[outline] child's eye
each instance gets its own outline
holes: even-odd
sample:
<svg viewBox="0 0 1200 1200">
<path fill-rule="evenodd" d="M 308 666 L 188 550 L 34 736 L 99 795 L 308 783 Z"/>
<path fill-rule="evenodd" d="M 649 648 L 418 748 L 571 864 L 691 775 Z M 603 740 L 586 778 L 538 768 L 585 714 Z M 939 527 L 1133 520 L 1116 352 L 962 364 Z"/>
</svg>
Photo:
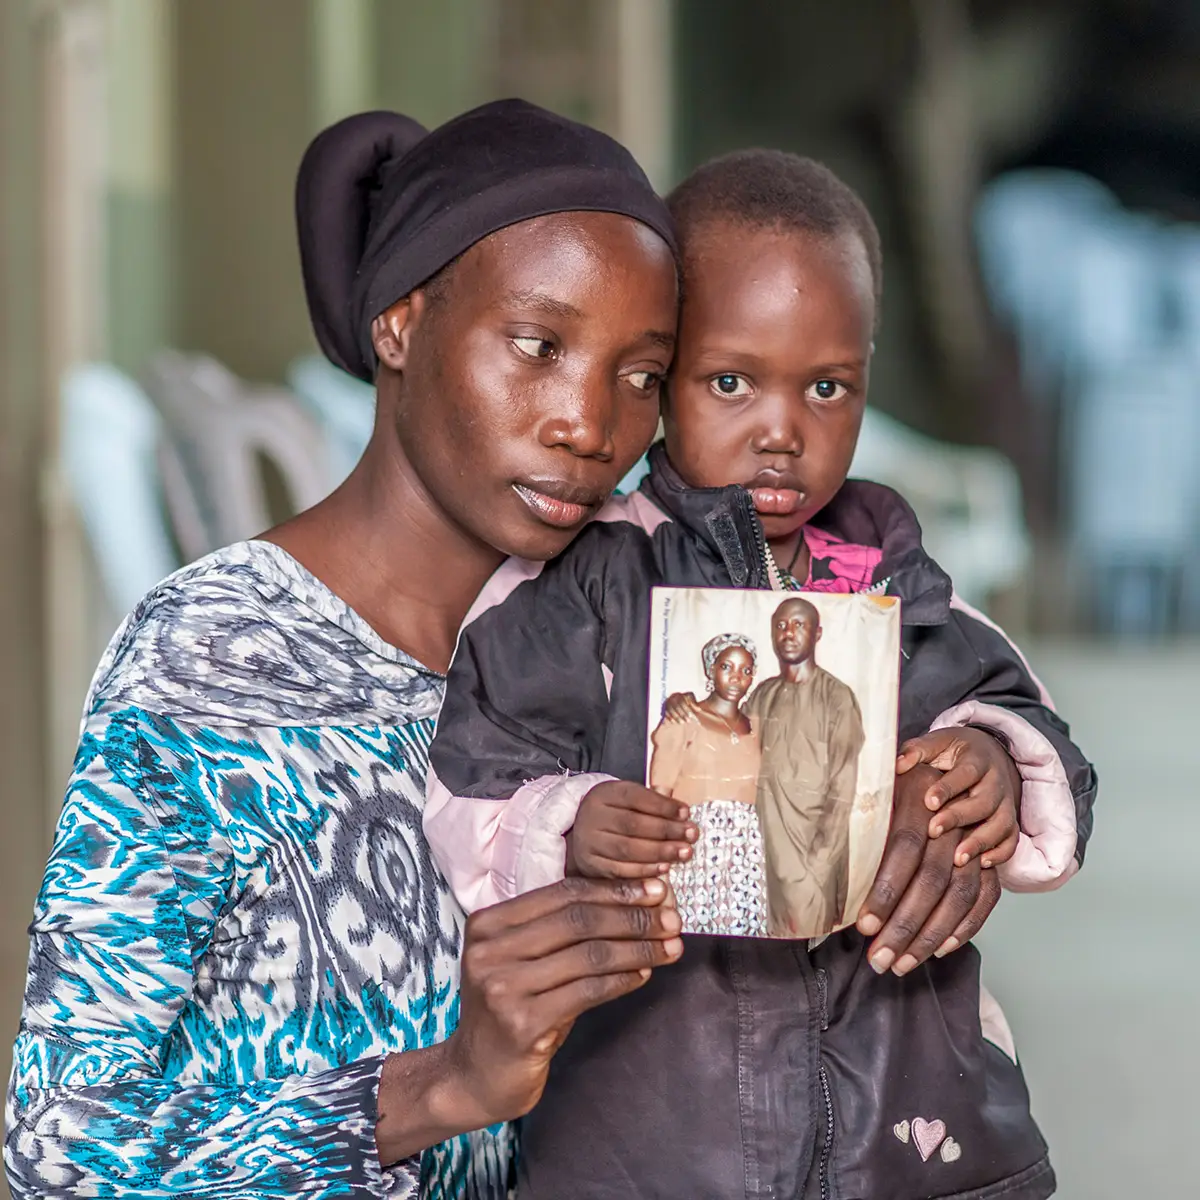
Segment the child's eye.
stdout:
<svg viewBox="0 0 1200 1200">
<path fill-rule="evenodd" d="M 649 393 L 656 390 L 662 384 L 663 378 L 662 373 L 646 370 L 639 370 L 630 373 L 625 376 L 637 390 Z"/>
<path fill-rule="evenodd" d="M 550 357 L 554 354 L 555 346 L 551 340 L 535 336 L 518 336 L 511 339 L 514 345 L 524 354 L 532 358 L 545 359 Z"/>
<path fill-rule="evenodd" d="M 738 374 L 730 373 L 724 373 L 714 377 L 710 382 L 710 388 L 723 397 L 741 397 L 749 395 L 751 391 L 751 386 L 748 380 Z"/>
<path fill-rule="evenodd" d="M 846 395 L 848 390 L 845 386 L 830 379 L 823 379 L 815 382 L 808 390 L 808 398 L 824 403 L 836 402 Z"/>
</svg>

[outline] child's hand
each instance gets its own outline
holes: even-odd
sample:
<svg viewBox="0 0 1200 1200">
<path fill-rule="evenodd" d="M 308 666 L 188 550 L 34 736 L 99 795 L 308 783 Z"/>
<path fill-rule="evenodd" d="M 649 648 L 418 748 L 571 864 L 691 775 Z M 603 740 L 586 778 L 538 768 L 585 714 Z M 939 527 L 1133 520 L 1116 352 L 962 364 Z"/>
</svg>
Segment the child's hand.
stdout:
<svg viewBox="0 0 1200 1200">
<path fill-rule="evenodd" d="M 692 854 L 691 844 L 699 837 L 698 827 L 687 819 L 688 807 L 642 786 L 631 782 L 609 781 L 593 787 L 584 797 L 571 830 L 566 835 L 566 874 L 603 878 L 648 878 L 666 875 L 673 863 L 687 860 Z"/>
<path fill-rule="evenodd" d="M 986 869 L 1008 861 L 1016 850 L 1019 834 L 1018 814 L 1022 783 L 1017 767 L 1001 742 L 980 729 L 962 727 L 934 731 L 908 741 L 901 747 L 895 770 L 900 777 L 922 762 L 945 773 L 925 792 L 925 806 L 936 814 L 929 822 L 929 837 L 935 839 L 952 829 L 974 826 L 960 841 L 954 860 L 959 867 L 982 853 L 981 865 Z"/>
</svg>

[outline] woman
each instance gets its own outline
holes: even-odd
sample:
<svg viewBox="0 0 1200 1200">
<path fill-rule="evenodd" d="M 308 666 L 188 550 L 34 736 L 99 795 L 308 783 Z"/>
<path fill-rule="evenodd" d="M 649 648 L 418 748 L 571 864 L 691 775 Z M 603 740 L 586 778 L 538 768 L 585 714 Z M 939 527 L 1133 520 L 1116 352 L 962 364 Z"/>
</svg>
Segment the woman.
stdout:
<svg viewBox="0 0 1200 1200">
<path fill-rule="evenodd" d="M 709 695 L 695 705 L 696 720 L 682 723 L 664 719 L 651 736 L 650 788 L 691 807 L 688 814 L 701 830 L 691 859 L 673 867 L 670 877 L 686 932 L 764 937 L 768 933 L 763 844 L 756 804 L 761 749 L 758 737 L 740 706 L 753 683 L 757 664 L 754 641 L 740 634 L 720 634 L 704 644 L 701 654 Z"/>
<path fill-rule="evenodd" d="M 396 114 L 364 114 L 325 131 L 301 167 L 296 201 L 306 290 L 318 341 L 332 361 L 377 386 L 376 428 L 361 463 L 335 495 L 260 539 L 229 547 L 163 581 L 131 613 L 100 664 L 87 701 L 78 753 L 32 927 L 29 976 L 10 1089 L 5 1157 L 11 1193 L 23 1197 L 503 1196 L 509 1168 L 505 1123 L 537 1103 L 553 1056 L 581 1011 L 633 990 L 683 949 L 662 882 L 568 880 L 462 919 L 419 831 L 427 747 L 459 626 L 478 592 L 506 554 L 545 559 L 560 552 L 647 447 L 658 419 L 658 381 L 670 362 L 677 300 L 671 225 L 633 159 L 609 138 L 515 100 L 484 106 L 430 133 Z M 879 906 L 880 937 L 901 950 L 941 897 L 918 854 L 883 875 L 899 907 Z"/>
<path fill-rule="evenodd" d="M 430 133 L 394 113 L 363 114 L 323 133 L 299 171 L 297 210 L 305 283 L 318 340 L 335 363 L 377 385 L 377 423 L 361 463 L 334 496 L 261 538 L 222 550 L 170 577 L 142 601 L 113 640 L 91 686 L 76 763 L 34 918 L 28 983 L 10 1090 L 6 1164 L 14 1196 L 504 1196 L 509 1150 L 503 1125 L 537 1101 L 551 1056 L 580 1010 L 630 990 L 680 952 L 678 916 L 660 906 L 664 885 L 571 883 L 498 906 L 465 927 L 419 833 L 427 746 L 459 624 L 488 576 L 508 553 L 543 559 L 560 552 L 648 446 L 658 419 L 658 385 L 671 360 L 677 301 L 671 222 L 631 156 L 608 137 L 517 101 L 490 104 Z"/>
</svg>

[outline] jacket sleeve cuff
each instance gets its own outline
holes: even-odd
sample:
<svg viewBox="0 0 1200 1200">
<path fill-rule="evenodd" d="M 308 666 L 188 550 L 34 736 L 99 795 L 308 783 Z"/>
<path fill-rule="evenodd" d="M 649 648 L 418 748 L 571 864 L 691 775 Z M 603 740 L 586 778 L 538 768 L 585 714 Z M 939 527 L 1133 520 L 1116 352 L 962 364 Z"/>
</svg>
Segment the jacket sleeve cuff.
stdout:
<svg viewBox="0 0 1200 1200">
<path fill-rule="evenodd" d="M 1075 857 L 1077 834 L 1074 801 L 1063 764 L 1051 741 L 1024 718 L 1011 710 L 978 701 L 967 701 L 939 715 L 930 727 L 934 729 L 979 725 L 1003 738 L 1023 780 L 1019 816 L 1020 831 L 1017 849 L 1011 859 L 997 868 L 1003 886 L 1010 890 L 1030 892 L 1053 890 L 1072 878 L 1078 867 Z"/>
<path fill-rule="evenodd" d="M 544 776 L 523 785 L 506 805 L 501 821 L 501 835 L 497 840 L 495 868 L 500 888 L 512 897 L 560 881 L 565 875 L 565 835 L 573 826 L 582 799 L 595 785 L 613 780 L 613 776 L 600 773 Z"/>
</svg>

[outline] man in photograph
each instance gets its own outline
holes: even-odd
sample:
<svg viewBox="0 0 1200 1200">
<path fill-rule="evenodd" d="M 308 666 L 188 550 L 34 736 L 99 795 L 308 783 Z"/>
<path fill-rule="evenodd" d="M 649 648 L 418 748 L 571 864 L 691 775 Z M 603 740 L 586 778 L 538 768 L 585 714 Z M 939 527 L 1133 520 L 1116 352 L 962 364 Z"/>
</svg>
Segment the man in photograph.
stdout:
<svg viewBox="0 0 1200 1200">
<path fill-rule="evenodd" d="M 759 683 L 744 705 L 760 738 L 762 760 L 757 789 L 757 804 L 765 847 L 769 926 L 775 935 L 808 936 L 827 932 L 842 922 L 848 892 L 850 819 L 856 790 L 858 758 L 865 741 L 861 713 L 852 689 L 817 664 L 815 654 L 822 632 L 817 608 L 803 597 L 792 597 L 780 603 L 772 618 L 772 642 L 780 673 Z"/>
</svg>

